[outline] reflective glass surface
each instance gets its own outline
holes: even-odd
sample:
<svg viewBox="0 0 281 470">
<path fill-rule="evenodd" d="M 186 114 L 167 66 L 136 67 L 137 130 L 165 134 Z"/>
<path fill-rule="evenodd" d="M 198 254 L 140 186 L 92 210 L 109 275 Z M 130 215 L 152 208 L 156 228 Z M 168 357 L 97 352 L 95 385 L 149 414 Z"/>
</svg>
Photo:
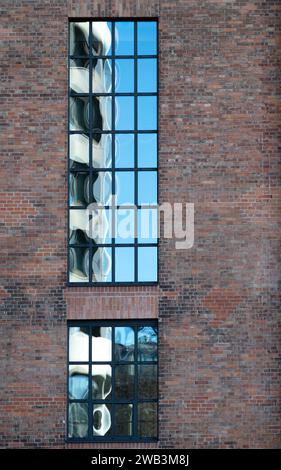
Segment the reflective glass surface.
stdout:
<svg viewBox="0 0 281 470">
<path fill-rule="evenodd" d="M 137 64 L 138 70 L 138 92 L 157 92 L 157 59 L 146 59 L 139 59 Z"/>
<path fill-rule="evenodd" d="M 157 109 L 158 95 L 157 22 L 153 20 L 141 21 L 136 20 L 117 21 L 71 21 L 69 35 L 69 219 L 69 270 L 68 279 L 71 284 L 88 284 L 157 282 L 156 266 L 150 264 L 156 260 L 154 256 L 158 240 L 149 228 L 149 236 L 144 236 L 146 220 L 141 220 L 137 210 L 132 224 L 120 210 L 122 205 L 139 206 L 157 204 Z M 145 243 L 148 248 L 153 248 L 148 269 L 140 260 L 140 243 Z M 92 215 L 87 213 L 90 204 Z M 92 205 L 98 205 L 92 212 Z M 112 229 L 112 220 L 116 234 Z"/>
<path fill-rule="evenodd" d="M 133 282 L 135 277 L 134 270 L 134 247 L 115 247 L 115 282 Z"/>
<path fill-rule="evenodd" d="M 130 327 L 115 327 L 115 357 L 117 361 L 134 361 L 134 351 L 135 337 L 134 330 Z"/>
<path fill-rule="evenodd" d="M 129 21 L 122 21 L 120 22 L 115 22 L 115 55 L 134 55 L 134 23 Z"/>
<path fill-rule="evenodd" d="M 137 49 L 138 55 L 157 55 L 157 23 L 154 21 L 139 21 L 138 24 L 137 45 Z"/>
<path fill-rule="evenodd" d="M 71 321 L 69 326 L 68 369 L 68 438 L 73 439 L 85 439 L 95 442 L 103 438 L 107 441 L 117 440 L 119 436 L 129 440 L 155 439 L 157 435 L 157 322 L 153 321 L 139 320 L 93 321 Z"/>
<path fill-rule="evenodd" d="M 148 168 L 152 167 L 157 168 L 157 134 L 138 134 L 138 168 Z"/>
<path fill-rule="evenodd" d="M 157 282 L 157 247 L 139 247 L 138 252 L 138 280 L 141 282 Z"/>
</svg>

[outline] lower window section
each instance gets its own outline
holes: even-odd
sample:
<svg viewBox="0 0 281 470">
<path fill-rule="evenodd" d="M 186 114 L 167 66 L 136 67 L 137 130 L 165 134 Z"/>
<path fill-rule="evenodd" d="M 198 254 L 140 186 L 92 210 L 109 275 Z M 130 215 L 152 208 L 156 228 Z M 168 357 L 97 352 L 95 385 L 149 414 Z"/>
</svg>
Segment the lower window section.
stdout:
<svg viewBox="0 0 281 470">
<path fill-rule="evenodd" d="M 70 322 L 68 330 L 68 439 L 72 441 L 149 441 L 157 439 L 157 394 L 158 388 L 157 351 L 158 336 L 157 325 L 155 321 L 120 321 L 112 321 Z"/>
</svg>

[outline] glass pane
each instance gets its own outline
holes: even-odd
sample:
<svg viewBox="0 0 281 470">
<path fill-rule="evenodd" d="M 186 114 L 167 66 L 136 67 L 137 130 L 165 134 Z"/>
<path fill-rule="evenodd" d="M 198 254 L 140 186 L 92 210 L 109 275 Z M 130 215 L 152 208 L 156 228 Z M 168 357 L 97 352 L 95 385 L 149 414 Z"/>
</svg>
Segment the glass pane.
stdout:
<svg viewBox="0 0 281 470">
<path fill-rule="evenodd" d="M 157 361 L 157 328 L 149 326 L 138 327 L 138 361 Z"/>
<path fill-rule="evenodd" d="M 147 204 L 157 204 L 157 171 L 138 171 L 138 205 Z"/>
<path fill-rule="evenodd" d="M 85 56 L 89 55 L 89 22 L 70 22 L 70 43 L 69 47 L 70 55 Z"/>
<path fill-rule="evenodd" d="M 98 21 L 96 22 L 92 22 L 92 31 L 93 37 L 92 41 L 93 43 L 93 55 L 111 55 L 111 46 L 112 36 L 111 34 L 112 26 L 110 22 L 102 21 Z"/>
<path fill-rule="evenodd" d="M 135 342 L 134 329 L 130 327 L 115 327 L 115 361 L 134 361 L 134 346 Z M 120 250 L 124 250 L 123 248 Z"/>
<path fill-rule="evenodd" d="M 135 221 L 134 222 L 135 217 L 135 213 L 134 209 L 118 209 L 116 212 L 116 220 L 115 243 L 123 243 L 127 244 L 130 243 L 134 243 L 135 231 L 134 233 Z"/>
<path fill-rule="evenodd" d="M 68 417 L 69 415 L 68 428 L 68 438 L 84 438 L 88 436 L 88 403 L 70 403 L 69 406 Z"/>
<path fill-rule="evenodd" d="M 88 210 L 72 209 L 69 212 L 69 219 L 70 239 L 70 243 L 75 244 L 89 243 L 88 233 L 89 229 L 89 217 L 87 211 Z"/>
<path fill-rule="evenodd" d="M 138 365 L 138 374 L 139 386 L 138 388 L 139 398 L 145 399 L 148 398 L 157 398 L 157 365 Z"/>
<path fill-rule="evenodd" d="M 138 281 L 143 282 L 157 282 L 157 247 L 138 247 Z"/>
<path fill-rule="evenodd" d="M 157 23 L 154 21 L 146 21 L 144 22 L 138 22 L 138 32 L 137 37 L 138 41 L 137 48 L 138 55 L 157 55 Z"/>
<path fill-rule="evenodd" d="M 89 132 L 89 98 L 85 97 L 78 97 L 70 97 L 69 104 L 69 120 L 70 130 L 81 130 L 85 132 Z"/>
<path fill-rule="evenodd" d="M 89 176 L 86 172 L 81 173 L 77 172 L 78 173 L 69 173 L 69 202 L 70 206 L 86 206 L 89 202 Z"/>
<path fill-rule="evenodd" d="M 97 208 L 92 206 L 89 210 L 90 215 L 89 230 L 88 234 L 91 239 L 93 239 L 95 243 L 103 244 L 107 244 L 112 243 L 112 211 L 109 209 Z"/>
<path fill-rule="evenodd" d="M 115 139 L 115 166 L 121 168 L 134 168 L 134 134 L 116 134 Z"/>
<path fill-rule="evenodd" d="M 128 247 L 116 247 L 115 252 L 115 282 L 133 282 L 135 278 L 134 273 L 134 248 Z"/>
<path fill-rule="evenodd" d="M 93 175 L 93 194 L 94 202 L 95 202 L 102 205 L 109 205 L 111 201 L 112 191 L 112 176 L 111 172 L 95 172 Z"/>
<path fill-rule="evenodd" d="M 88 327 L 83 328 L 79 327 L 69 327 L 69 362 L 85 362 L 89 361 L 89 331 Z"/>
<path fill-rule="evenodd" d="M 138 99 L 138 130 L 157 130 L 157 98 L 154 96 L 139 96 Z"/>
<path fill-rule="evenodd" d="M 115 64 L 116 68 L 115 72 L 116 80 L 116 92 L 130 93 L 134 92 L 134 59 L 116 59 Z"/>
<path fill-rule="evenodd" d="M 92 128 L 94 131 L 107 130 L 111 130 L 112 126 L 112 98 L 107 96 L 102 97 L 93 97 L 92 106 L 93 110 L 92 115 L 93 113 L 92 122 Z"/>
<path fill-rule="evenodd" d="M 157 438 L 157 403 L 152 403 L 147 402 L 145 403 L 138 403 L 138 435 L 141 437 L 151 437 Z"/>
<path fill-rule="evenodd" d="M 132 436 L 133 432 L 133 405 L 131 404 L 123 404 L 121 405 L 115 405 L 115 423 L 116 435 L 121 436 Z"/>
<path fill-rule="evenodd" d="M 82 364 L 69 365 L 69 399 L 88 399 L 88 391 L 89 379 L 88 375 L 89 373 L 89 369 L 88 365 Z"/>
<path fill-rule="evenodd" d="M 138 92 L 157 92 L 157 59 L 138 59 Z"/>
<path fill-rule="evenodd" d="M 134 130 L 134 97 L 120 96 L 115 98 L 115 104 L 116 102 L 115 111 L 115 123 L 116 130 Z"/>
<path fill-rule="evenodd" d="M 92 361 L 97 362 L 110 362 L 112 357 L 112 327 L 92 327 Z"/>
<path fill-rule="evenodd" d="M 112 382 L 111 383 L 112 374 L 112 370 L 111 366 L 107 364 L 98 365 L 92 364 L 92 398 L 100 400 L 109 399 L 111 398 Z"/>
<path fill-rule="evenodd" d="M 134 55 L 134 22 L 123 21 L 121 22 L 115 22 L 115 55 Z"/>
<path fill-rule="evenodd" d="M 115 182 L 116 200 L 116 204 L 119 205 L 123 204 L 132 205 L 134 204 L 134 172 L 120 171 L 116 171 L 115 176 Z"/>
<path fill-rule="evenodd" d="M 138 134 L 138 167 L 148 168 L 153 167 L 157 167 L 157 134 Z"/>
<path fill-rule="evenodd" d="M 112 282 L 112 252 L 111 248 L 99 247 L 101 248 L 97 248 L 93 255 L 92 266 L 93 271 L 92 278 L 92 282 Z"/>
<path fill-rule="evenodd" d="M 69 282 L 89 282 L 89 248 L 79 248 L 69 247 Z"/>
<path fill-rule="evenodd" d="M 115 369 L 115 400 L 123 400 L 132 399 L 134 396 L 134 389 L 135 365 L 118 365 Z"/>
<path fill-rule="evenodd" d="M 87 168 L 89 164 L 89 137 L 85 135 L 81 134 L 71 134 L 69 138 L 69 152 L 71 161 L 70 165 L 73 169 L 77 167 L 83 167 Z"/>
<path fill-rule="evenodd" d="M 92 76 L 92 93 L 110 93 L 112 88 L 112 64 L 111 60 L 106 59 L 93 59 Z"/>
<path fill-rule="evenodd" d="M 93 435 L 96 436 L 100 436 L 111 435 L 112 432 L 111 427 L 112 423 L 111 412 L 111 405 L 105 404 L 95 404 L 93 407 Z"/>
<path fill-rule="evenodd" d="M 77 93 L 89 93 L 89 69 L 85 67 L 81 67 L 76 65 L 74 61 L 70 61 L 70 86 L 71 90 Z"/>
<path fill-rule="evenodd" d="M 93 141 L 92 152 L 92 160 L 93 168 L 110 168 L 112 163 L 112 138 L 110 134 L 96 134 Z"/>
<path fill-rule="evenodd" d="M 157 243 L 158 229 L 158 213 L 157 209 L 138 209 L 138 243 Z"/>
</svg>

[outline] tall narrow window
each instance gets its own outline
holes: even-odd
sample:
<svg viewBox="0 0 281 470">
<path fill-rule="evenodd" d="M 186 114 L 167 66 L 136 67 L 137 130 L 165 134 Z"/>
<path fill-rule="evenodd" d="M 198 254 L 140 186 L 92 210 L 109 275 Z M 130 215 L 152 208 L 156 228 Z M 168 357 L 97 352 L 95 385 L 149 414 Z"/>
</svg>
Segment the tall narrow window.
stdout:
<svg viewBox="0 0 281 470">
<path fill-rule="evenodd" d="M 157 204 L 158 200 L 157 163 L 157 21 L 111 21 L 71 21 L 69 36 L 69 234 L 68 279 L 71 284 L 83 284 L 92 285 L 110 283 L 157 283 Z"/>
<path fill-rule="evenodd" d="M 69 322 L 68 373 L 68 439 L 82 441 L 149 441 L 157 439 L 157 376 L 157 323 L 153 321 L 118 321 Z"/>
</svg>

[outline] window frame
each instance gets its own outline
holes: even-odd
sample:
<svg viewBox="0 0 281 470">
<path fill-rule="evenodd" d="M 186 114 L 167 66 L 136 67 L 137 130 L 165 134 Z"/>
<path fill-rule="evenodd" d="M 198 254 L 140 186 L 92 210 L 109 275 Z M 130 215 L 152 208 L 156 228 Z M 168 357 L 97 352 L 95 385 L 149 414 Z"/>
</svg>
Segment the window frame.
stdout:
<svg viewBox="0 0 281 470">
<path fill-rule="evenodd" d="M 66 436 L 65 441 L 69 443 L 85 443 L 136 442 L 140 443 L 157 442 L 159 439 L 159 328 L 158 319 L 153 320 L 74 320 L 67 321 L 67 381 L 66 388 L 67 392 L 66 409 Z M 104 400 L 92 398 L 92 386 L 90 378 L 92 377 L 92 366 L 95 361 L 92 361 L 92 343 L 90 340 L 91 336 L 89 335 L 89 361 L 69 361 L 69 329 L 72 327 L 89 327 L 89 333 L 93 327 L 112 327 L 112 357 L 110 362 L 112 369 L 119 365 L 134 365 L 135 369 L 134 382 L 134 394 L 136 394 L 138 383 L 138 365 L 152 364 L 157 366 L 156 381 L 157 392 L 155 399 L 139 399 L 134 396 L 134 399 L 116 400 Z M 133 404 L 133 416 L 132 420 L 133 428 L 133 432 L 132 436 L 94 436 L 91 430 L 93 422 L 93 405 L 101 402 L 107 404 L 112 403 L 113 405 L 124 404 Z M 89 383 L 88 399 L 81 400 L 69 399 L 69 365 L 78 363 L 88 365 Z M 137 358 L 137 329 L 142 326 L 152 326 L 157 328 L 157 354 L 156 361 L 139 361 Z M 113 354 L 115 343 L 114 327 L 123 327 L 121 326 L 134 328 L 134 336 L 135 340 L 134 353 L 134 361 L 116 361 Z M 69 427 L 69 403 L 83 402 L 88 404 L 88 434 L 86 438 L 69 437 L 68 433 Z M 137 408 L 139 403 L 156 403 L 156 436 L 143 438 L 138 436 L 137 432 L 138 422 Z M 115 385 L 115 372 L 112 375 L 112 391 Z"/>
<path fill-rule="evenodd" d="M 115 194 L 115 173 L 129 171 L 134 172 L 134 202 L 138 202 L 138 175 L 142 172 L 155 172 L 157 177 L 156 194 L 156 205 L 148 205 L 148 209 L 158 208 L 159 200 L 159 22 L 157 17 L 141 17 L 133 18 L 125 17 L 119 18 L 101 17 L 97 18 L 91 17 L 70 17 L 68 23 L 68 97 L 67 130 L 68 139 L 67 156 L 68 197 L 67 204 L 67 262 L 66 285 L 72 287 L 130 286 L 154 286 L 159 284 L 159 238 L 153 243 L 139 243 L 137 235 L 132 243 L 116 243 L 113 237 L 110 244 L 95 243 L 91 238 L 88 244 L 72 244 L 69 238 L 70 216 L 70 210 L 80 210 L 87 207 L 75 206 L 70 204 L 70 174 L 82 173 L 89 174 L 91 187 L 93 183 L 93 173 L 110 172 L 112 176 L 112 194 Z M 110 93 L 92 93 L 92 86 L 91 82 L 92 70 L 90 74 L 89 93 L 77 93 L 76 96 L 110 96 L 112 100 L 112 130 L 100 131 L 101 135 L 106 134 L 111 135 L 128 134 L 134 135 L 134 167 L 115 168 L 115 137 L 112 141 L 112 168 L 92 168 L 92 146 L 89 144 L 89 165 L 88 170 L 73 170 L 70 166 L 70 135 L 75 134 L 83 135 L 83 130 L 70 130 L 69 126 L 70 120 L 70 98 L 74 96 L 70 88 L 70 62 L 73 57 L 80 57 L 75 55 L 70 55 L 70 24 L 74 22 L 97 22 L 101 21 L 116 22 L 132 22 L 134 26 L 134 55 L 114 55 L 115 49 L 115 33 L 112 37 L 113 49 L 110 55 L 103 55 L 93 56 L 92 51 L 89 55 L 90 69 L 94 58 L 103 59 L 108 59 L 112 61 L 112 82 L 113 88 Z M 93 281 L 93 272 L 90 261 L 89 266 L 88 280 L 70 282 L 70 247 L 85 249 L 89 249 L 89 258 L 92 262 L 95 247 L 111 249 L 112 275 L 111 281 Z M 132 96 L 134 100 L 134 130 L 115 130 L 115 98 L 119 96 Z M 134 281 L 115 281 L 115 249 L 119 247 L 130 247 L 134 249 Z M 130 93 L 115 92 L 115 60 L 120 58 L 134 60 L 134 91 Z M 156 55 L 137 55 L 137 22 L 156 22 Z M 156 130 L 139 130 L 137 125 L 138 113 L 138 96 L 154 96 L 156 100 Z M 137 92 L 138 81 L 137 66 L 138 59 L 156 59 L 156 70 L 157 76 L 155 92 Z M 138 247 L 156 247 L 156 280 L 150 281 L 138 281 L 138 251 Z M 156 167 L 138 167 L 138 141 L 136 137 L 140 134 L 152 134 L 156 136 Z M 92 142 L 92 135 L 97 131 L 89 130 L 89 142 Z M 115 213 L 120 208 L 126 207 L 115 205 Z M 92 38 L 90 33 L 90 51 L 92 43 Z M 110 209 L 110 206 L 103 206 L 103 209 Z M 137 212 L 142 206 L 137 204 Z"/>
</svg>

